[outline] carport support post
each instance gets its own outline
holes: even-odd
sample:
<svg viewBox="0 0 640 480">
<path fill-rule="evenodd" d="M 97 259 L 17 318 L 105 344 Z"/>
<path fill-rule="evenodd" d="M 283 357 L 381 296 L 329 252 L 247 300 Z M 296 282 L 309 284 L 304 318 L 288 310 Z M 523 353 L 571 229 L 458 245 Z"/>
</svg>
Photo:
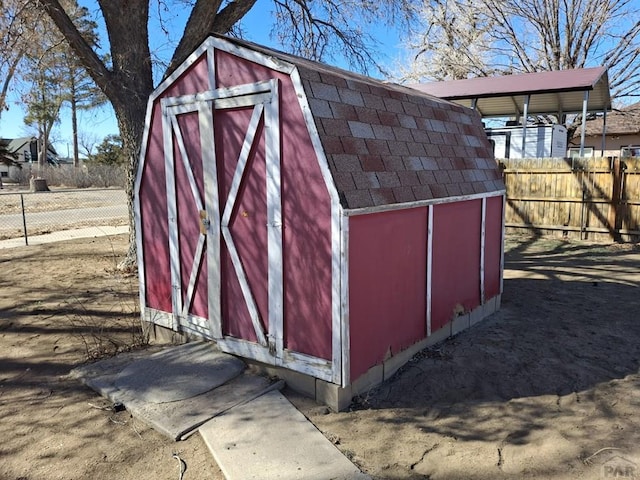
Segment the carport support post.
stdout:
<svg viewBox="0 0 640 480">
<path fill-rule="evenodd" d="M 584 150 L 586 131 L 586 124 L 587 108 L 589 97 L 589 92 L 587 89 L 584 93 L 582 116 L 581 134 L 580 151 L 579 155 L 582 159 L 584 156 Z"/>
<path fill-rule="evenodd" d="M 606 107 L 603 111 L 603 127 L 601 145 L 601 157 L 604 157 L 604 153 L 606 146 L 606 130 L 607 124 L 606 125 L 607 116 L 607 110 Z"/>
<path fill-rule="evenodd" d="M 622 194 L 623 174 L 621 159 L 619 158 L 614 158 L 612 164 L 613 184 L 612 186 L 611 201 L 609 208 L 608 219 L 608 226 L 611 238 L 615 241 L 621 241 L 621 234 L 617 231 L 621 228 L 623 215 L 620 211 Z"/>
<path fill-rule="evenodd" d="M 521 158 L 526 158 L 525 154 L 526 140 L 527 121 L 529 104 L 530 102 L 530 95 L 526 95 L 523 106 L 523 119 L 522 126 L 523 124 L 522 133 L 522 141 Z"/>
</svg>

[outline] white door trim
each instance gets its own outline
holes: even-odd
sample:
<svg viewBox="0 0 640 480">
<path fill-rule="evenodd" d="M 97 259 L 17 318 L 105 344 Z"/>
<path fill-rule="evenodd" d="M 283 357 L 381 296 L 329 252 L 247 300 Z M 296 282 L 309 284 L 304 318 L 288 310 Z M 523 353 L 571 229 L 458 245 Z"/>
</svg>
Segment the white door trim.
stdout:
<svg viewBox="0 0 640 480">
<path fill-rule="evenodd" d="M 249 313 L 258 342 L 263 346 L 268 346 L 265 334 L 261 322 L 257 306 L 253 295 L 230 229 L 231 216 L 233 212 L 242 180 L 255 137 L 256 132 L 264 110 L 263 104 L 257 103 L 254 108 L 251 119 L 244 138 L 243 143 L 231 184 L 230 190 L 224 205 L 221 223 L 221 231 L 227 247 Z"/>
<path fill-rule="evenodd" d="M 202 264 L 207 232 L 208 218 L 204 210 L 203 201 L 196 182 L 177 118 L 179 114 L 192 113 L 193 109 L 168 108 L 163 104 L 163 125 L 166 187 L 168 207 L 169 239 L 172 291 L 173 328 L 179 331 L 189 322 L 190 315 L 189 310 L 192 304 L 198 272 Z M 174 154 L 174 141 L 176 142 L 188 181 L 195 206 L 200 213 L 201 228 L 191 267 L 185 296 L 183 296 L 182 277 L 180 266 L 180 250 L 178 224 L 177 202 L 175 173 L 176 161 Z"/>
</svg>

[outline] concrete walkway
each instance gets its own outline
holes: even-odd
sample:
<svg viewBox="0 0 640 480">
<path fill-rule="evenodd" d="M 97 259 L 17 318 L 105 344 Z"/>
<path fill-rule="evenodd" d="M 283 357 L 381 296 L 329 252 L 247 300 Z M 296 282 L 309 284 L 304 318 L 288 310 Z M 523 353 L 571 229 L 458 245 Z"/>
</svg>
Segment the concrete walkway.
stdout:
<svg viewBox="0 0 640 480">
<path fill-rule="evenodd" d="M 199 428 L 200 433 L 209 448 L 227 480 L 370 480 L 369 476 L 364 474 L 346 457 L 278 391 L 272 391 L 210 420 Z"/>
<path fill-rule="evenodd" d="M 268 379 L 245 370 L 246 365 L 240 359 L 218 351 L 213 344 L 205 342 L 194 342 L 166 348 L 151 354 L 141 351 L 128 352 L 75 368 L 70 374 L 114 403 L 121 403 L 135 417 L 175 440 L 186 438 L 209 419 L 275 388 L 282 388 L 282 384 L 272 384 Z"/>
<path fill-rule="evenodd" d="M 183 439 L 195 432 L 199 432 L 219 465 L 227 480 L 363 480 L 371 478 L 364 474 L 346 457 L 279 392 L 285 382 L 275 382 L 252 371 L 238 358 L 221 352 L 210 342 L 195 342 L 176 346 L 129 352 L 75 368 L 70 374 L 115 403 L 122 403 L 132 415 L 175 440 Z"/>
<path fill-rule="evenodd" d="M 60 231 L 47 234 L 28 237 L 28 243 L 30 246 L 62 241 L 71 240 L 81 238 L 88 238 L 124 234 L 129 232 L 129 226 L 100 226 L 98 227 L 90 227 L 78 229 Z M 25 241 L 24 237 L 20 237 L 4 240 L 0 240 L 0 249 L 13 248 L 25 246 Z"/>
</svg>

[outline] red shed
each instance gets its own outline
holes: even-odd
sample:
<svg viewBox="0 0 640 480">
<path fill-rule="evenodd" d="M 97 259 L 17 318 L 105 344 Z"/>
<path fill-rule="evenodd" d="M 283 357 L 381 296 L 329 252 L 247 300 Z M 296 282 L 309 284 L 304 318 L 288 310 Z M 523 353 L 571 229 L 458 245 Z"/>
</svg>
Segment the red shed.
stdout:
<svg viewBox="0 0 640 480">
<path fill-rule="evenodd" d="M 185 334 L 214 340 L 222 350 L 279 370 L 281 375 L 335 408 L 344 408 L 352 397 L 389 377 L 419 349 L 468 327 L 499 308 L 502 281 L 504 186 L 480 119 L 476 112 L 406 87 L 386 83 L 226 37 L 210 36 L 150 97 L 135 196 L 142 316 L 146 322 Z"/>
</svg>

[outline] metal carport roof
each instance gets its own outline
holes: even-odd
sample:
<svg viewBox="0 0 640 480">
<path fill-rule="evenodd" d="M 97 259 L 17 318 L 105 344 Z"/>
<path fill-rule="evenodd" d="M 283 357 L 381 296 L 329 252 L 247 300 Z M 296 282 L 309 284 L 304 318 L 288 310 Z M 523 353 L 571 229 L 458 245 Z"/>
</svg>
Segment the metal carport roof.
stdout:
<svg viewBox="0 0 640 480">
<path fill-rule="evenodd" d="M 478 111 L 482 117 L 520 117 L 527 118 L 528 115 L 545 114 L 557 115 L 560 120 L 564 114 L 582 114 L 580 156 L 583 156 L 586 126 L 586 117 L 588 112 L 603 112 L 602 152 L 604 153 L 606 124 L 606 112 L 611 109 L 611 102 L 607 69 L 603 67 L 588 68 L 530 73 L 417 84 L 409 85 L 410 87 L 443 99 L 449 100 Z M 523 150 L 525 140 L 527 125 L 525 120 L 523 127 Z"/>
<path fill-rule="evenodd" d="M 557 114 L 582 113 L 585 105 L 588 112 L 592 112 L 609 110 L 611 106 L 607 69 L 603 67 L 529 73 L 510 75 L 416 84 L 408 85 L 411 87 L 443 99 L 449 100 L 468 107 L 474 108 L 484 117 L 521 116 L 525 111 L 529 114 Z"/>
</svg>

